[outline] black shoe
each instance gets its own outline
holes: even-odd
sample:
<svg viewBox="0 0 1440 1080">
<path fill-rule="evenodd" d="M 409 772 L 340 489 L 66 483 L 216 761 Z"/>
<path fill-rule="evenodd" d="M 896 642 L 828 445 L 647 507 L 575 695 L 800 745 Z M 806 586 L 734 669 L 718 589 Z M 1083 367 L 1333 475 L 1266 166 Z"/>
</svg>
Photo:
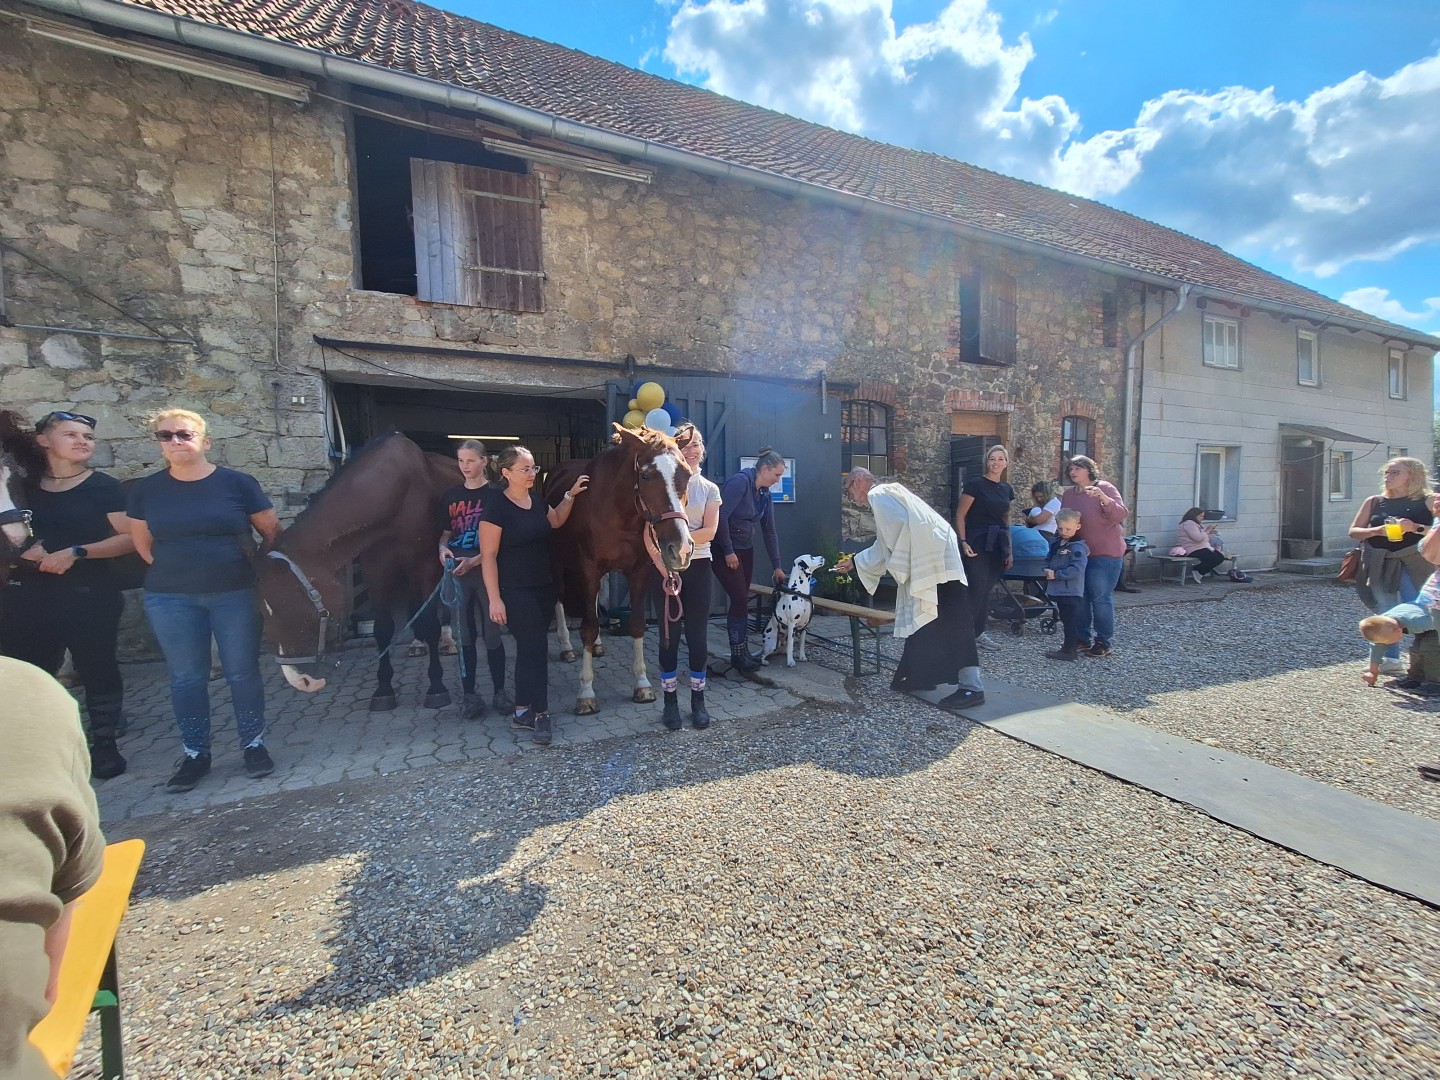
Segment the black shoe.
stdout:
<svg viewBox="0 0 1440 1080">
<path fill-rule="evenodd" d="M 492 705 L 497 713 L 513 712 L 515 702 L 512 694 L 507 690 L 503 688 L 496 690 L 492 698 Z"/>
<path fill-rule="evenodd" d="M 553 737 L 553 730 L 551 717 L 548 711 L 535 713 L 533 722 L 534 732 L 534 741 L 536 745 L 547 746 L 551 744 Z"/>
<path fill-rule="evenodd" d="M 985 694 L 981 691 L 965 688 L 961 688 L 939 701 L 938 706 L 945 710 L 958 713 L 967 708 L 977 707 L 985 703 Z"/>
<path fill-rule="evenodd" d="M 1440 765 L 1418 765 L 1417 770 L 1423 779 L 1434 781 L 1440 781 Z"/>
<path fill-rule="evenodd" d="M 263 745 L 257 745 L 245 749 L 243 755 L 245 768 L 248 776 L 254 779 L 262 778 L 271 774 L 275 768 L 274 762 Z"/>
<path fill-rule="evenodd" d="M 173 793 L 191 791 L 203 777 L 211 770 L 211 755 L 207 753 L 192 757 L 186 754 L 178 763 L 178 768 L 167 783 L 167 791 Z"/>
<path fill-rule="evenodd" d="M 1398 688 L 1406 690 L 1414 690 L 1418 689 L 1424 685 L 1424 681 L 1420 679 L 1409 676 L 1405 676 L 1394 681 L 1393 685 Z"/>
<path fill-rule="evenodd" d="M 482 696 L 477 693 L 470 692 L 463 695 L 462 716 L 468 720 L 477 720 L 484 717 L 486 710 L 486 705 Z"/>
<path fill-rule="evenodd" d="M 691 690 L 691 698 L 692 726 L 697 730 L 704 730 L 710 725 L 711 719 L 705 705 L 705 698 L 703 689 L 699 691 Z"/>
<path fill-rule="evenodd" d="M 1082 653 L 1089 658 L 1101 658 L 1109 656 L 1112 651 L 1110 646 L 1100 642 L 1096 642 Z"/>
<path fill-rule="evenodd" d="M 536 726 L 535 719 L 535 714 L 528 708 L 521 713 L 512 715 L 511 722 L 512 729 L 519 731 L 534 731 Z"/>
<path fill-rule="evenodd" d="M 744 646 L 732 647 L 731 656 L 731 665 L 743 673 L 758 671 L 762 666 L 758 659 L 748 652 Z"/>
<path fill-rule="evenodd" d="M 1077 658 L 1077 651 L 1073 649 L 1063 649 L 1048 651 L 1044 654 L 1047 659 L 1065 661 L 1075 661 Z"/>
<path fill-rule="evenodd" d="M 678 703 L 678 691 L 666 691 L 663 695 L 663 704 L 662 723 L 667 730 L 676 731 L 682 729 L 683 723 Z"/>
<path fill-rule="evenodd" d="M 116 740 L 112 738 L 95 739 L 90 749 L 91 761 L 91 776 L 96 779 L 108 779 L 124 774 L 128 764 L 118 750 Z"/>
</svg>

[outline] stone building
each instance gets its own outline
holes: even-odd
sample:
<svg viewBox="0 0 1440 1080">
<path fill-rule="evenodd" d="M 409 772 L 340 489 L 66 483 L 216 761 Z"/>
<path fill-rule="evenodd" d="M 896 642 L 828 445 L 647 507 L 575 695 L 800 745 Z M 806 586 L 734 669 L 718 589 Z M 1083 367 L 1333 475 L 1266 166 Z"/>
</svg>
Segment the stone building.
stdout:
<svg viewBox="0 0 1440 1080">
<path fill-rule="evenodd" d="M 835 132 L 404 0 L 0 0 L 0 235 L 5 327 L 0 327 L 0 401 L 32 414 L 67 404 L 95 413 L 115 471 L 133 475 L 159 460 L 142 421 L 160 403 L 194 407 L 211 417 L 219 461 L 254 472 L 282 508 L 300 506 L 349 447 L 393 427 L 440 451 L 459 433 L 526 442 L 543 464 L 595 451 L 641 381 L 653 378 L 706 432 L 717 479 L 766 444 L 794 459 L 793 502 L 779 509 L 786 556 L 834 543 L 858 527 L 841 519 L 838 476 L 855 462 L 898 475 L 942 509 L 992 441 L 1011 445 L 1016 489 L 1058 474 L 1063 453 L 1088 451 L 1133 495 L 1153 412 L 1159 322 L 1185 287 L 1190 298 L 1347 331 L 1360 352 L 1409 349 L 1411 402 L 1431 393 L 1425 358 L 1440 342 L 1379 321 L 1254 268 L 1206 244 L 1097 204 L 936 157 Z M 1419 450 L 1408 410 L 1394 437 Z"/>
</svg>

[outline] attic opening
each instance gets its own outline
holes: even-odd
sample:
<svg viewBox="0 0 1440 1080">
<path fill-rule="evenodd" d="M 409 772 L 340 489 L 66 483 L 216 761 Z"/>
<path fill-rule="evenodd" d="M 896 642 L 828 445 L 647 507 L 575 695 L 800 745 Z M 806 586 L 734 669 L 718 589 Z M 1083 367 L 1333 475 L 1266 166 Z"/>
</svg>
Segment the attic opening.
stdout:
<svg viewBox="0 0 1440 1080">
<path fill-rule="evenodd" d="M 524 160 L 490 151 L 479 142 L 385 121 L 359 113 L 353 116 L 360 276 L 362 289 L 412 296 L 425 301 L 517 311 L 542 311 L 543 307 L 539 185 Z"/>
</svg>

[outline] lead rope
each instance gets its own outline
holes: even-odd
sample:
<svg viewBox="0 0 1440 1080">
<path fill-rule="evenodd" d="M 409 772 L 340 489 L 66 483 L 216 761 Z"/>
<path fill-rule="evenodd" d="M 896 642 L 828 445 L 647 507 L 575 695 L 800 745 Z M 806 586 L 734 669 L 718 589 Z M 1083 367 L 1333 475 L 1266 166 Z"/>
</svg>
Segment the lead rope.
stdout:
<svg viewBox="0 0 1440 1080">
<path fill-rule="evenodd" d="M 643 533 L 646 550 L 660 575 L 665 598 L 662 605 L 661 634 L 662 644 L 668 647 L 670 625 L 672 621 L 678 624 L 684 616 L 683 603 L 680 596 L 681 583 L 679 573 L 664 566 L 655 534 L 654 525 L 647 521 Z"/>
<path fill-rule="evenodd" d="M 464 651 L 464 638 L 465 630 L 461 620 L 467 616 L 462 607 L 463 594 L 454 572 L 459 560 L 453 555 L 446 558 L 439 588 L 439 599 L 441 604 L 451 612 L 452 624 L 452 634 L 457 637 L 457 664 L 459 677 L 463 685 L 467 673 Z M 481 636 L 480 629 L 477 625 L 476 636 L 477 641 Z M 479 618 L 488 618 L 488 611 L 480 614 Z"/>
</svg>

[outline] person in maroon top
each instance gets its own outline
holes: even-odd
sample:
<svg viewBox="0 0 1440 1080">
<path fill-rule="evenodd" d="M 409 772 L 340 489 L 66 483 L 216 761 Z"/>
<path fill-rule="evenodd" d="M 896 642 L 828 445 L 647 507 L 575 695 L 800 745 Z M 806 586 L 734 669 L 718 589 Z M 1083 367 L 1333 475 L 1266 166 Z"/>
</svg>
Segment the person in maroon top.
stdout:
<svg viewBox="0 0 1440 1080">
<path fill-rule="evenodd" d="M 488 617 L 489 603 L 481 570 L 479 528 L 485 505 L 502 494 L 502 488 L 487 481 L 488 457 L 483 441 L 466 439 L 457 448 L 457 463 L 464 482 L 446 490 L 440 502 L 439 558 L 443 567 L 454 561 L 454 574 L 460 590 L 457 616 L 463 669 L 464 717 L 476 720 L 485 714 L 484 698 L 476 693 L 477 636 L 483 637 L 494 693 L 492 701 L 498 713 L 514 703 L 505 692 L 505 652 L 502 628 Z"/>
<path fill-rule="evenodd" d="M 1125 548 L 1123 524 L 1129 513 L 1118 490 L 1100 477 L 1097 464 L 1089 456 L 1077 455 L 1066 466 L 1071 485 L 1061 497 L 1062 508 L 1079 510 L 1081 517 L 1081 535 L 1090 551 L 1085 574 L 1085 587 L 1076 627 L 1082 647 L 1081 655 L 1099 658 L 1111 653 L 1115 629 L 1114 591 L 1122 573 Z"/>
</svg>

